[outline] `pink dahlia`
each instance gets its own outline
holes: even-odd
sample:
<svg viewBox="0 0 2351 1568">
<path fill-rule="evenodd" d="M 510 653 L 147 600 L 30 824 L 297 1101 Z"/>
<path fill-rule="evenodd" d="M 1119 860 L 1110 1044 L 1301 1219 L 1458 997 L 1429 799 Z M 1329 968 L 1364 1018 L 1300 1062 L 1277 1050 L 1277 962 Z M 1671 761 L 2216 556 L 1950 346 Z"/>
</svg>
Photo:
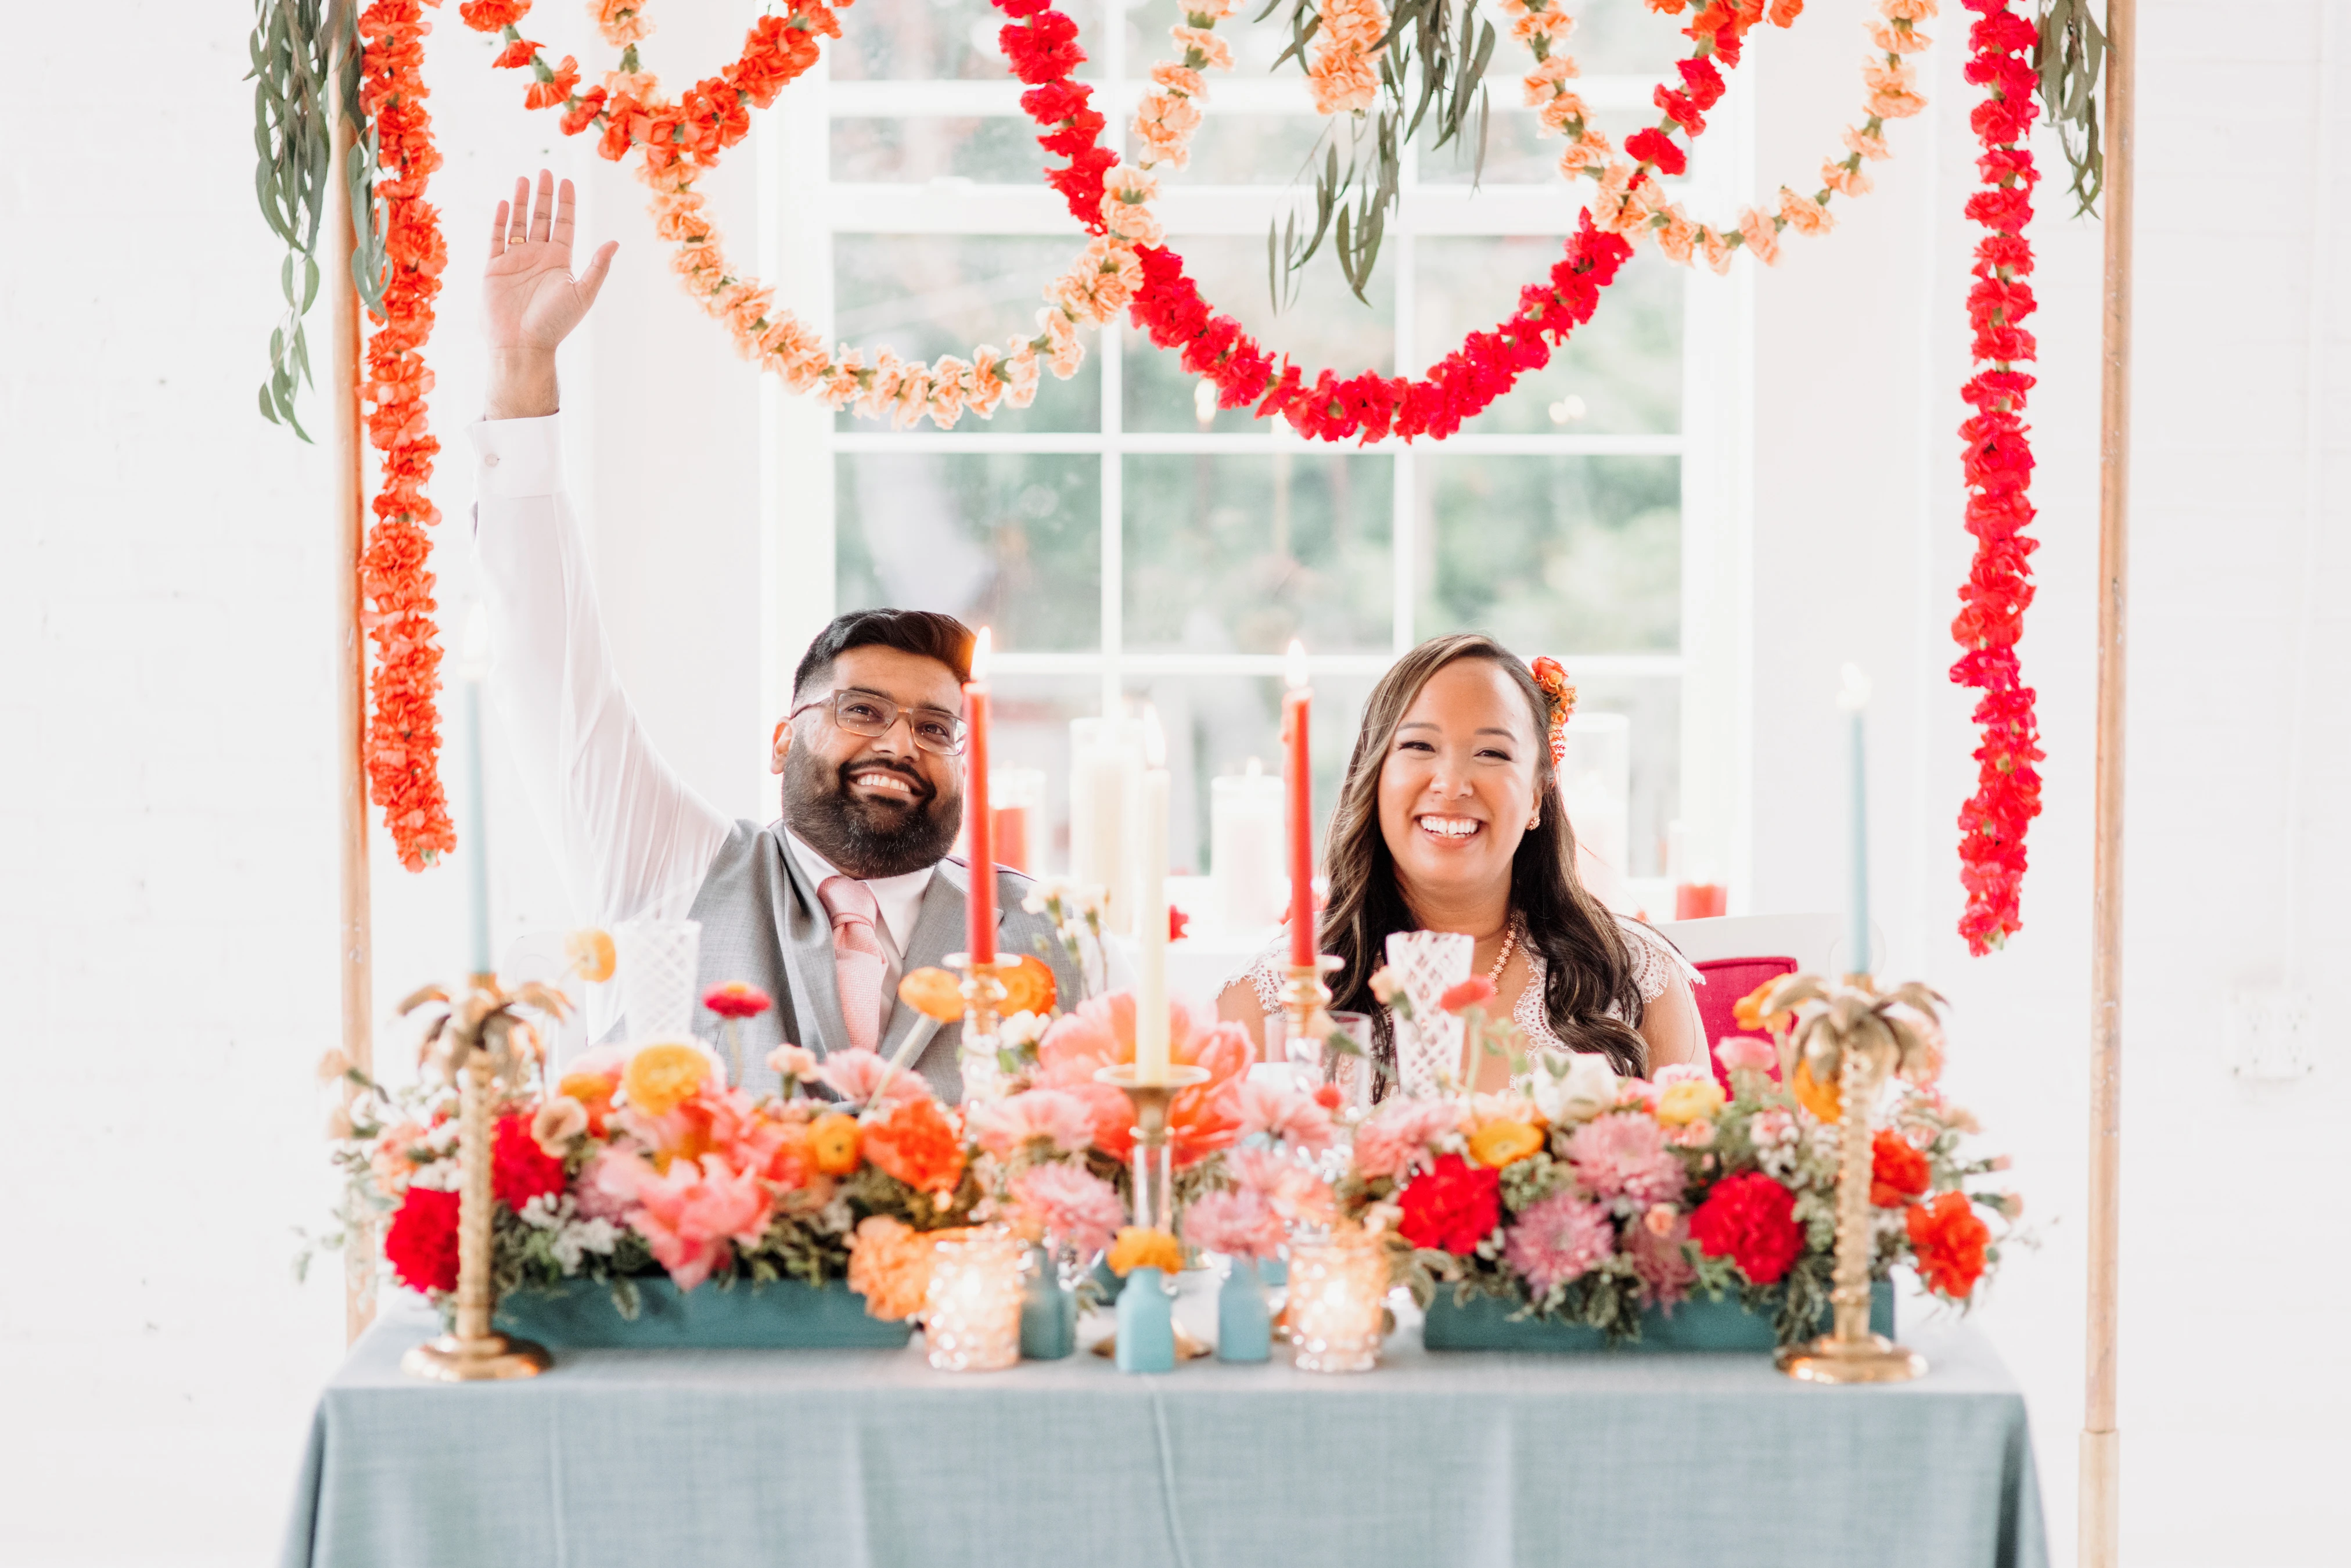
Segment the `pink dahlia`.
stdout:
<svg viewBox="0 0 2351 1568">
<path fill-rule="evenodd" d="M 1089 1255 L 1106 1249 L 1125 1216 L 1112 1186 L 1079 1165 L 1041 1164 L 1019 1174 L 1011 1184 L 1014 1224 L 1023 1232 L 1050 1238 L 1052 1243 Z"/>
<path fill-rule="evenodd" d="M 1289 1085 L 1246 1080 L 1238 1083 L 1237 1103 L 1242 1137 L 1261 1134 L 1271 1141 L 1288 1143 L 1316 1154 L 1330 1146 L 1337 1135 L 1328 1109 L 1308 1092 Z"/>
<path fill-rule="evenodd" d="M 1645 1206 L 1678 1199 L 1686 1182 L 1686 1169 L 1668 1147 L 1662 1126 L 1646 1114 L 1619 1113 L 1598 1117 L 1576 1129 L 1567 1141 L 1567 1157 L 1580 1182 L 1593 1196 L 1604 1198 L 1626 1197 Z"/>
<path fill-rule="evenodd" d="M 999 1158 L 1008 1159 L 1040 1139 L 1057 1155 L 1081 1152 L 1092 1145 L 1094 1132 L 1093 1108 L 1083 1099 L 1064 1091 L 1039 1088 L 997 1100 L 977 1100 L 967 1103 L 966 1116 L 968 1128 L 983 1147 Z"/>
<path fill-rule="evenodd" d="M 1437 1138 L 1458 1128 L 1461 1112 L 1450 1102 L 1397 1097 L 1385 1102 L 1357 1130 L 1354 1147 L 1357 1168 L 1366 1177 L 1399 1176 L 1428 1156 Z"/>
<path fill-rule="evenodd" d="M 1625 1249 L 1640 1280 L 1639 1298 L 1644 1305 L 1656 1304 L 1670 1306 L 1683 1299 L 1698 1275 L 1687 1254 L 1688 1223 L 1687 1217 L 1666 1206 L 1653 1207 L 1642 1224 L 1626 1228 Z"/>
<path fill-rule="evenodd" d="M 1185 1239 L 1198 1248 L 1229 1257 L 1260 1259 L 1272 1256 L 1286 1238 L 1281 1218 L 1259 1191 L 1247 1187 L 1210 1193 L 1194 1201 L 1185 1211 L 1182 1226 Z"/>
<path fill-rule="evenodd" d="M 1585 1200 L 1569 1189 L 1528 1207 L 1506 1233 L 1506 1261 L 1542 1297 L 1606 1260 L 1614 1250 L 1614 1234 L 1606 1205 Z"/>
</svg>

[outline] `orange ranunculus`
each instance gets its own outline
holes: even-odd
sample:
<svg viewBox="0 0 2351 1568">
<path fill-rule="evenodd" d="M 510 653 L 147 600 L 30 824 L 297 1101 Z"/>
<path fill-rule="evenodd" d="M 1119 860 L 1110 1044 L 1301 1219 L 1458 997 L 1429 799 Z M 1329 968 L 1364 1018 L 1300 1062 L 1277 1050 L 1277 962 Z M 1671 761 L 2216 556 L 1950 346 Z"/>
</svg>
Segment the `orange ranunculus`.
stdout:
<svg viewBox="0 0 2351 1568">
<path fill-rule="evenodd" d="M 1486 1123 L 1471 1134 L 1468 1145 L 1471 1157 L 1482 1166 L 1497 1170 L 1538 1153 L 1547 1142 L 1543 1132 L 1523 1121 L 1498 1120 Z"/>
<path fill-rule="evenodd" d="M 1107 1257 L 1108 1266 L 1123 1279 L 1137 1268 L 1155 1267 L 1170 1276 L 1182 1271 L 1182 1247 L 1176 1238 L 1157 1228 L 1121 1227 Z"/>
<path fill-rule="evenodd" d="M 872 1216 L 862 1221 L 850 1240 L 851 1258 L 847 1281 L 851 1290 L 865 1297 L 868 1314 L 887 1321 L 904 1320 L 920 1312 L 925 1307 L 938 1242 L 968 1234 L 961 1229 L 918 1231 L 887 1216 Z"/>
<path fill-rule="evenodd" d="M 1775 977 L 1759 985 L 1734 1004 L 1734 1019 L 1741 1030 L 1776 1034 L 1784 1031 L 1791 1016 L 1786 1010 L 1766 1016 L 1762 1009 L 1765 998 L 1771 990 L 1782 983 L 1782 977 Z"/>
<path fill-rule="evenodd" d="M 710 1060 L 695 1046 L 678 1041 L 664 1041 L 642 1048 L 631 1057 L 622 1075 L 622 1088 L 632 1109 L 656 1118 L 667 1114 L 697 1091 L 711 1076 Z"/>
<path fill-rule="evenodd" d="M 1052 970 L 1037 956 L 1019 955 L 1011 971 L 1000 977 L 1008 994 L 998 1009 L 1007 1017 L 1024 1011 L 1044 1016 L 1051 1011 L 1057 1000 L 1058 988 Z"/>
<path fill-rule="evenodd" d="M 835 1111 L 817 1117 L 808 1130 L 817 1170 L 828 1176 L 850 1175 L 857 1168 L 860 1159 L 860 1131 L 855 1118 Z"/>
<path fill-rule="evenodd" d="M 1132 1154 L 1134 1109 L 1124 1093 L 1096 1080 L 1095 1072 L 1102 1068 L 1135 1061 L 1135 1001 L 1131 994 L 1123 992 L 1086 1002 L 1055 1022 L 1040 1041 L 1036 1087 L 1061 1089 L 1085 1100 L 1094 1115 L 1094 1145 L 1122 1163 Z M 1170 1002 L 1170 1062 L 1207 1069 L 1208 1081 L 1178 1092 L 1168 1109 L 1172 1164 L 1186 1167 L 1233 1144 L 1238 1135 L 1238 1084 L 1246 1074 L 1251 1052 L 1248 1035 L 1234 1022 L 1198 1027 L 1181 1003 Z"/>
<path fill-rule="evenodd" d="M 612 937 L 604 930 L 590 927 L 570 932 L 565 938 L 565 955 L 573 974 L 590 983 L 601 983 L 611 979 L 616 968 L 616 949 Z"/>
<path fill-rule="evenodd" d="M 964 1006 L 960 980 L 951 971 L 934 967 L 924 967 L 907 973 L 901 980 L 898 990 L 899 999 L 941 1023 L 956 1022 L 963 1017 Z"/>
<path fill-rule="evenodd" d="M 942 1194 L 951 1193 L 962 1180 L 966 1159 L 959 1129 L 949 1116 L 928 1094 L 890 1103 L 887 1113 L 860 1127 L 860 1151 L 866 1160 L 916 1190 Z"/>
<path fill-rule="evenodd" d="M 1823 1082 L 1814 1078 L 1804 1057 L 1800 1053 L 1790 1079 L 1790 1086 L 1801 1104 L 1821 1121 L 1827 1123 L 1840 1122 L 1842 1115 L 1842 1097 L 1840 1085 L 1834 1082 Z"/>
</svg>

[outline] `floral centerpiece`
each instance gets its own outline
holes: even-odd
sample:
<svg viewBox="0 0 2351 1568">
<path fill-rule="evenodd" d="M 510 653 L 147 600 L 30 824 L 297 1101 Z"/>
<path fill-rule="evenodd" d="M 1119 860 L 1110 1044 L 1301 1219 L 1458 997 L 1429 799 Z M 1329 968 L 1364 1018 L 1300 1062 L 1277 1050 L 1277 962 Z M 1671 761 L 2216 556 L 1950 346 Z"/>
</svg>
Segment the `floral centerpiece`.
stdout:
<svg viewBox="0 0 2351 1568">
<path fill-rule="evenodd" d="M 1809 1013 L 1840 1004 L 1818 994 L 1762 1013 L 1766 988 L 1740 1003 L 1742 1022 L 1778 1037 L 1732 1036 L 1717 1047 L 1733 1087 L 1729 1094 L 1700 1067 L 1666 1067 L 1652 1080 L 1617 1079 L 1596 1055 L 1530 1062 L 1467 994 L 1457 999 L 1481 1050 L 1509 1051 L 1518 1071 L 1510 1092 L 1385 1101 L 1355 1131 L 1352 1165 L 1337 1186 L 1343 1210 L 1395 1237 L 1397 1274 L 1426 1305 L 1449 1286 L 1457 1306 L 1484 1296 L 1509 1305 L 1513 1318 L 1590 1328 L 1615 1342 L 1639 1339 L 1645 1311 L 1671 1311 L 1691 1298 L 1734 1299 L 1787 1344 L 1817 1331 L 1833 1288 L 1840 1105 L 1812 1075 L 1795 1044 Z M 2022 1213 L 2017 1197 L 1972 1185 L 2008 1162 L 1969 1155 L 1961 1145 L 1978 1125 L 1934 1086 L 1941 1048 L 1931 1013 L 1892 999 L 1926 1049 L 1909 1054 L 1873 1146 L 1874 1277 L 1906 1264 L 1936 1297 L 1965 1307 L 1998 1260 L 2006 1226 Z M 2003 1221 L 1998 1236 L 1979 1210 Z"/>
</svg>

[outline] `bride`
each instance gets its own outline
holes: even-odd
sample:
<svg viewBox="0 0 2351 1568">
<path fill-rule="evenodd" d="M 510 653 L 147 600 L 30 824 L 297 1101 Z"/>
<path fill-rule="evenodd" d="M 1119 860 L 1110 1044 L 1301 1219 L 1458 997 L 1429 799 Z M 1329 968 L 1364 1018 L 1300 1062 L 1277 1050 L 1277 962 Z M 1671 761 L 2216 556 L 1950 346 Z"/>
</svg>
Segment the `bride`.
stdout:
<svg viewBox="0 0 2351 1568">
<path fill-rule="evenodd" d="M 1390 933 L 1417 929 L 1466 934 L 1476 939 L 1471 971 L 1497 988 L 1489 1013 L 1513 1018 L 1533 1052 L 1599 1052 L 1618 1074 L 1646 1076 L 1674 1063 L 1704 1066 L 1706 1047 L 1684 960 L 1665 938 L 1639 922 L 1610 914 L 1579 881 L 1573 831 L 1560 803 L 1549 737 L 1565 718 L 1572 692 L 1556 707 L 1525 664 L 1489 637 L 1464 633 L 1425 642 L 1392 666 L 1371 691 L 1327 841 L 1329 898 L 1321 921 L 1321 950 L 1343 960 L 1331 979 L 1334 1009 L 1371 1014 L 1381 1078 L 1392 1082 L 1395 1070 L 1393 1019 L 1369 988 Z M 1277 947 L 1228 984 L 1219 999 L 1219 1017 L 1240 1022 L 1262 1043 L 1265 1019 L 1279 1010 L 1282 952 Z M 1507 1088 L 1509 1062 L 1489 1056 L 1476 1063 L 1476 1091 Z"/>
</svg>

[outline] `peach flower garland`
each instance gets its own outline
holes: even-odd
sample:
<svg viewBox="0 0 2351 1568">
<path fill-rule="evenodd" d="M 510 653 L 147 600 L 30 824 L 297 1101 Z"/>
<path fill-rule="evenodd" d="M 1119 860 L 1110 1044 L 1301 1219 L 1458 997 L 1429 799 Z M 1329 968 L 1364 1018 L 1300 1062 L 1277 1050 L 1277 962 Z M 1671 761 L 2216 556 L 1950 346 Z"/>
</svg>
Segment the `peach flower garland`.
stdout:
<svg viewBox="0 0 2351 1568">
<path fill-rule="evenodd" d="M 1879 0 L 1879 20 L 1870 26 L 1873 52 L 1863 63 L 1866 115 L 1843 133 L 1847 154 L 1823 162 L 1820 188 L 1809 196 L 1782 184 L 1774 209 L 1746 207 L 1734 224 L 1693 221 L 1679 204 L 1670 201 L 1652 172 L 1677 176 L 1687 167 L 1687 152 L 1671 139 L 1677 130 L 1694 139 L 1726 89 L 1713 57 L 1735 65 L 1740 39 L 1726 27 L 1740 8 L 1725 0 L 1701 5 L 1686 32 L 1699 47 L 1678 65 L 1681 87 L 1658 86 L 1652 98 L 1666 118 L 1625 139 L 1623 159 L 1593 124 L 1588 108 L 1571 84 L 1580 73 L 1564 45 L 1573 25 L 1562 0 L 1498 0 L 1516 37 L 1533 54 L 1536 68 L 1523 78 L 1525 102 L 1539 112 L 1541 134 L 1564 136 L 1569 144 L 1558 165 L 1564 179 L 1589 177 L 1598 188 L 1589 205 L 1596 226 L 1636 243 L 1653 237 L 1666 258 L 1687 266 L 1701 257 L 1718 273 L 1727 271 L 1733 253 L 1743 246 L 1769 265 L 1778 260 L 1780 234 L 1792 227 L 1804 235 L 1824 233 L 1834 225 L 1827 205 L 1836 193 L 1855 198 L 1872 188 L 1862 162 L 1891 156 L 1883 136 L 1886 120 L 1914 116 L 1925 107 L 1908 58 L 1932 42 L 1914 24 L 1937 14 L 1937 0 Z M 1789 27 L 1802 9 L 1801 0 L 1774 0 L 1767 14 L 1771 25 Z M 1680 16 L 1688 0 L 1646 0 L 1651 10 Z"/>
<path fill-rule="evenodd" d="M 1083 363 L 1080 329 L 1101 327 L 1127 307 L 1142 282 L 1133 233 L 1099 234 L 1068 270 L 1047 286 L 1035 335 L 1003 350 L 988 344 L 925 363 L 826 343 L 764 286 L 729 263 L 695 181 L 748 131 L 747 108 L 763 108 L 818 59 L 820 37 L 841 36 L 833 9 L 820 0 L 796 0 L 785 16 L 765 16 L 750 31 L 739 59 L 671 102 L 638 60 L 635 45 L 650 32 L 643 5 L 598 0 L 590 8 L 605 40 L 624 48 L 621 68 L 583 94 L 573 58 L 550 66 L 539 47 L 517 31 L 529 0 L 491 0 L 460 7 L 469 26 L 502 33 L 507 43 L 496 66 L 531 69 L 538 80 L 526 93 L 527 108 L 561 107 L 566 135 L 601 127 L 600 153 L 614 161 L 642 148 L 637 177 L 652 189 L 656 232 L 677 246 L 671 264 L 691 296 L 734 336 L 739 351 L 798 392 L 813 392 L 833 408 L 908 427 L 926 417 L 941 429 L 954 426 L 967 411 L 983 417 L 1032 402 L 1042 369 L 1066 380 Z M 998 35 L 1019 77 L 1040 93 L 1056 94 L 1071 111 L 1040 140 L 1052 150 L 1084 127 L 1088 89 L 1070 79 L 1085 55 L 1075 44 L 1075 24 L 1035 0 L 1014 0 L 1001 7 L 1017 20 Z M 1092 171 L 1074 161 L 1061 175 L 1081 181 Z M 1105 192 L 1104 212 L 1131 199 Z"/>
</svg>

